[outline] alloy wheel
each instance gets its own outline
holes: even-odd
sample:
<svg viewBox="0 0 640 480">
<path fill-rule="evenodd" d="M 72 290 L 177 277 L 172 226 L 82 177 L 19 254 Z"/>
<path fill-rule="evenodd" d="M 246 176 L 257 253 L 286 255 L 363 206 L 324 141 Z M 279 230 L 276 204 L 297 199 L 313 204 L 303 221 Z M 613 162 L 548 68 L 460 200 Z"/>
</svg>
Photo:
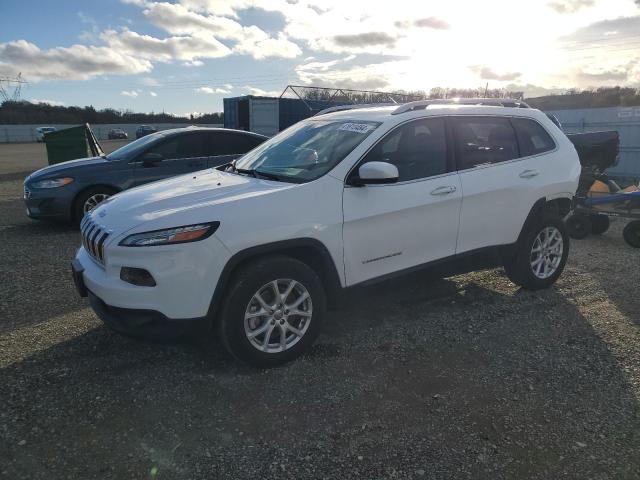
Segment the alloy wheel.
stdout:
<svg viewBox="0 0 640 480">
<path fill-rule="evenodd" d="M 276 279 L 262 286 L 252 297 L 246 308 L 244 319 L 244 327 L 246 336 L 252 346 L 262 352 L 271 353 L 278 353 L 283 352 L 291 348 L 300 341 L 309 328 L 313 313 L 313 309 L 311 297 L 306 287 L 298 281 L 290 279 Z"/>
<path fill-rule="evenodd" d="M 557 270 L 561 262 L 564 249 L 564 244 L 562 235 L 558 228 L 550 226 L 545 228 L 538 234 L 533 243 L 530 256 L 530 266 L 535 276 L 541 279 L 546 279 L 553 275 Z"/>
<path fill-rule="evenodd" d="M 96 208 L 99 204 L 111 196 L 109 194 L 101 193 L 97 193 L 88 198 L 85 202 L 83 206 L 83 213 L 85 214 Z"/>
</svg>

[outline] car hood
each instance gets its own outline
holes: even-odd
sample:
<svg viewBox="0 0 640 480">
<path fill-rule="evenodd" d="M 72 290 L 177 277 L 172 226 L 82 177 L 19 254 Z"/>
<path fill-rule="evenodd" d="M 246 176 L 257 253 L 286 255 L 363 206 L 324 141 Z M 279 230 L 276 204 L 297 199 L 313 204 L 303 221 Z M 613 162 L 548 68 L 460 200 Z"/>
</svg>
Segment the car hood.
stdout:
<svg viewBox="0 0 640 480">
<path fill-rule="evenodd" d="M 90 157 L 88 158 L 78 159 L 64 162 L 42 168 L 34 172 L 26 178 L 27 181 L 43 178 L 48 178 L 54 175 L 63 174 L 70 174 L 77 169 L 90 166 L 95 167 L 95 166 L 109 163 L 109 161 L 103 157 Z"/>
<path fill-rule="evenodd" d="M 221 206 L 237 205 L 244 200 L 294 187 L 295 184 L 277 182 L 222 172 L 214 169 L 210 169 L 194 173 L 171 178 L 121 192 L 105 201 L 91 213 L 93 220 L 116 234 L 124 232 L 145 224 L 144 230 L 152 230 L 222 219 L 216 217 L 220 211 Z"/>
</svg>

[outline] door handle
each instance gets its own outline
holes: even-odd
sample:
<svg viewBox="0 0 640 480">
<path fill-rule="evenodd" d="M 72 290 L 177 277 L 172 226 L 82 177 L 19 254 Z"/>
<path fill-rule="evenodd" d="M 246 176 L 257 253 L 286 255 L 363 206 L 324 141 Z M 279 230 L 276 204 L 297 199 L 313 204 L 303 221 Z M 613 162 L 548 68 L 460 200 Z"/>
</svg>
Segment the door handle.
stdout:
<svg viewBox="0 0 640 480">
<path fill-rule="evenodd" d="M 431 195 L 444 195 L 452 193 L 456 191 L 456 187 L 454 186 L 442 186 L 437 188 L 430 192 Z"/>
<path fill-rule="evenodd" d="M 535 176 L 539 175 L 540 172 L 537 170 L 525 170 L 519 174 L 519 177 L 524 178 L 526 179 L 535 177 Z"/>
</svg>

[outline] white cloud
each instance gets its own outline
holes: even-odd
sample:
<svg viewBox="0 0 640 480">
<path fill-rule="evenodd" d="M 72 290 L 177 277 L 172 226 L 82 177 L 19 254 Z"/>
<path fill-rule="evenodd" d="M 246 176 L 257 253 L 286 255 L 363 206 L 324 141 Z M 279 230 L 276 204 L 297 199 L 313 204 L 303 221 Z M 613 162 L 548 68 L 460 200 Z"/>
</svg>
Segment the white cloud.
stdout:
<svg viewBox="0 0 640 480">
<path fill-rule="evenodd" d="M 211 35 L 175 36 L 162 39 L 147 35 L 143 35 L 127 29 L 121 31 L 107 30 L 101 34 L 101 38 L 114 50 L 137 56 L 149 60 L 168 62 L 174 60 L 192 61 L 202 58 L 216 58 L 225 56 L 231 53 L 228 48 Z"/>
<path fill-rule="evenodd" d="M 288 40 L 284 33 L 279 33 L 277 38 L 270 37 L 256 27 L 248 30 L 252 33 L 233 47 L 236 53 L 247 54 L 258 60 L 270 57 L 294 58 L 303 53 L 298 45 Z"/>
<path fill-rule="evenodd" d="M 250 86 L 246 86 L 242 88 L 252 95 L 258 96 L 279 97 L 283 90 L 266 90 L 259 88 Z"/>
<path fill-rule="evenodd" d="M 204 65 L 204 62 L 203 62 L 199 60 L 193 60 L 195 61 L 191 61 L 183 62 L 182 65 L 186 67 L 199 67 Z"/>
<path fill-rule="evenodd" d="M 348 68 L 339 68 L 339 64 L 343 64 L 352 60 L 356 57 L 352 55 L 344 58 L 326 62 L 312 62 L 298 66 L 296 72 L 301 83 L 308 85 L 316 85 L 330 87 L 336 87 L 373 90 L 389 88 L 390 84 L 387 73 L 385 71 L 388 67 L 388 63 L 372 64 L 361 66 L 355 66 Z"/>
<path fill-rule="evenodd" d="M 159 95 L 155 92 L 151 91 L 149 92 L 150 96 L 155 97 L 156 97 Z"/>
<path fill-rule="evenodd" d="M 126 91 L 128 90 L 124 90 L 120 92 L 120 95 L 129 97 L 134 98 L 135 98 L 138 96 L 138 92 L 136 90 L 132 90 Z"/>
<path fill-rule="evenodd" d="M 548 3 L 548 6 L 557 12 L 563 14 L 570 13 L 574 13 L 583 8 L 590 7 L 595 4 L 595 0 L 555 0 Z"/>
<path fill-rule="evenodd" d="M 44 104 L 48 104 L 54 106 L 64 106 L 67 104 L 64 102 L 55 100 L 47 99 L 32 99 L 28 101 L 32 102 L 30 103 Z"/>
<path fill-rule="evenodd" d="M 159 81 L 151 77 L 145 77 L 141 79 L 140 78 L 140 83 L 146 86 L 153 87 L 160 85 Z"/>
<path fill-rule="evenodd" d="M 77 44 L 70 47 L 57 47 L 46 50 L 42 50 L 34 44 L 23 40 L 18 40 L 6 43 L 0 43 L 0 74 L 14 75 L 21 72 L 25 78 L 31 81 L 59 79 L 76 80 L 85 80 L 102 75 L 130 75 L 148 72 L 153 68 L 150 60 L 123 53 L 108 47 L 86 46 Z"/>
<path fill-rule="evenodd" d="M 219 87 L 209 87 L 205 86 L 194 89 L 197 93 L 212 94 L 227 94 L 231 92 L 231 88 L 233 88 L 229 85 L 227 85 L 223 88 Z"/>
<path fill-rule="evenodd" d="M 174 35 L 211 35 L 231 42 L 233 51 L 237 53 L 250 55 L 257 59 L 272 57 L 294 58 L 302 53 L 300 47 L 288 39 L 282 31 L 274 38 L 255 25 L 245 26 L 227 16 L 235 16 L 230 9 L 232 2 L 227 2 L 222 8 L 218 8 L 220 2 L 187 2 L 195 11 L 188 8 L 183 5 L 160 2 L 146 3 L 144 14 L 154 25 Z M 221 11 L 225 12 L 223 17 L 218 13 Z M 237 6 L 239 2 L 233 2 Z"/>
<path fill-rule="evenodd" d="M 497 72 L 490 67 L 485 65 L 476 65 L 468 67 L 472 71 L 478 75 L 478 77 L 484 80 L 508 81 L 512 81 L 522 76 L 521 72 Z"/>
</svg>

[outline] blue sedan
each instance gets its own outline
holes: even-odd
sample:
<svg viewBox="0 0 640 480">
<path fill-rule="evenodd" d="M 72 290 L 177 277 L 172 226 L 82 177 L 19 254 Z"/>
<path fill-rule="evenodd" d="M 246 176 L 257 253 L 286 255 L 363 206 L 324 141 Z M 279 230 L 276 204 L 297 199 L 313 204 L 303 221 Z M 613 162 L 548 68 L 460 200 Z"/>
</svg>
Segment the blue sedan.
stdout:
<svg viewBox="0 0 640 480">
<path fill-rule="evenodd" d="M 140 138 L 107 155 L 70 161 L 46 167 L 31 174 L 24 180 L 24 199 L 29 217 L 36 219 L 48 219 L 79 223 L 84 214 L 115 193 L 140 185 L 178 175 L 226 164 L 262 143 L 267 137 L 249 132 L 225 129 L 198 127 L 189 127 L 158 132 Z"/>
</svg>

